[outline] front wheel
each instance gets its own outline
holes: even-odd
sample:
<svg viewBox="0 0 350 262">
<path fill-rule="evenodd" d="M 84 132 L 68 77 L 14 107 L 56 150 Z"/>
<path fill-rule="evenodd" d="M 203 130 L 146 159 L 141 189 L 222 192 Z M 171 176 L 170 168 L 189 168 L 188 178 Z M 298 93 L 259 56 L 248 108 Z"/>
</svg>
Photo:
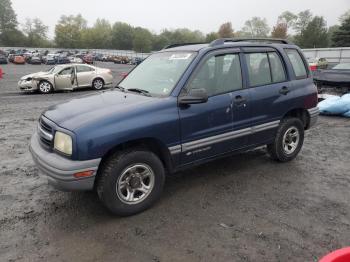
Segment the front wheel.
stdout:
<svg viewBox="0 0 350 262">
<path fill-rule="evenodd" d="M 39 92 L 43 94 L 47 94 L 51 92 L 52 92 L 53 88 L 51 83 L 47 81 L 41 81 L 38 86 Z"/>
<path fill-rule="evenodd" d="M 118 152 L 108 158 L 101 167 L 101 171 L 98 178 L 96 187 L 99 198 L 108 209 L 113 213 L 122 216 L 129 216 L 143 211 L 155 203 L 159 198 L 163 189 L 165 178 L 165 173 L 163 165 L 159 158 L 153 153 L 144 149 L 136 149 L 130 151 L 122 152 Z"/>
<path fill-rule="evenodd" d="M 93 89 L 97 90 L 101 90 L 104 86 L 104 81 L 101 79 L 95 79 L 92 84 Z"/>
<path fill-rule="evenodd" d="M 281 162 L 285 162 L 290 161 L 295 158 L 300 151 L 302 147 L 304 139 L 304 129 L 303 124 L 301 120 L 297 118 L 287 118 L 282 120 L 279 127 L 273 143 L 268 145 L 267 144 L 267 148 L 268 152 L 273 159 Z"/>
</svg>

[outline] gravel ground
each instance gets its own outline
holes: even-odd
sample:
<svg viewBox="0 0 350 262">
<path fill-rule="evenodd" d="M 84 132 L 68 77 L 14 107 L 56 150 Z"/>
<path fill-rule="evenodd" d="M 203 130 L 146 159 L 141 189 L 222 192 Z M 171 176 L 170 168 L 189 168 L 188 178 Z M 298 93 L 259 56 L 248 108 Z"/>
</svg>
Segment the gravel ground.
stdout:
<svg viewBox="0 0 350 262">
<path fill-rule="evenodd" d="M 0 84 L 0 261 L 222 261 L 315 261 L 331 250 L 350 245 L 350 163 L 350 121 L 344 118 L 330 117 L 320 117 L 318 125 L 306 134 L 303 150 L 293 162 L 282 164 L 271 161 L 263 148 L 219 160 L 175 175 L 168 178 L 162 198 L 154 207 L 136 216 L 123 218 L 113 216 L 103 207 L 94 192 L 78 193 L 59 192 L 47 185 L 46 178 L 40 175 L 33 164 L 28 149 L 29 140 L 41 112 L 50 105 L 94 91 L 83 91 L 45 95 L 31 94 L 21 94 L 16 87 L 19 76 L 41 70 L 44 66 L 24 66 L 8 65 L 3 67 L 6 74 Z M 131 67 L 106 63 L 99 65 L 111 68 L 116 76 L 121 72 L 128 71 Z"/>
</svg>

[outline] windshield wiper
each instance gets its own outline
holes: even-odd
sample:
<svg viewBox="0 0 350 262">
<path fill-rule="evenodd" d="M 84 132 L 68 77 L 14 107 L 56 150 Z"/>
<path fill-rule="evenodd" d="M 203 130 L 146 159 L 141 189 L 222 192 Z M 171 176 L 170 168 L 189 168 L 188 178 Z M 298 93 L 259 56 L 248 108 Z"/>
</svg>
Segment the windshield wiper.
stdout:
<svg viewBox="0 0 350 262">
<path fill-rule="evenodd" d="M 146 96 L 151 96 L 149 92 L 149 91 L 143 89 L 135 88 L 129 88 L 131 89 L 126 89 L 127 91 L 136 92 L 142 94 Z"/>
<path fill-rule="evenodd" d="M 118 85 L 114 87 L 122 91 L 123 92 L 125 92 L 126 89 L 125 88 Z"/>
</svg>

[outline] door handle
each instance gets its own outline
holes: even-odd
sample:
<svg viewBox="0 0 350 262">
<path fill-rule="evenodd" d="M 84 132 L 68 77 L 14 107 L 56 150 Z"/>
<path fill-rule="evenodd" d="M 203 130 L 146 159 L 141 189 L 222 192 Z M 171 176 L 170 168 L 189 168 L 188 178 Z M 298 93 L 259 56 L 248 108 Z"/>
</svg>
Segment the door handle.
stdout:
<svg viewBox="0 0 350 262">
<path fill-rule="evenodd" d="M 234 100 L 234 103 L 239 106 L 245 104 L 247 100 L 243 97 L 241 95 L 237 95 Z"/>
<path fill-rule="evenodd" d="M 288 87 L 285 86 L 283 87 L 279 90 L 279 93 L 283 95 L 287 95 L 290 91 L 288 88 Z"/>
</svg>

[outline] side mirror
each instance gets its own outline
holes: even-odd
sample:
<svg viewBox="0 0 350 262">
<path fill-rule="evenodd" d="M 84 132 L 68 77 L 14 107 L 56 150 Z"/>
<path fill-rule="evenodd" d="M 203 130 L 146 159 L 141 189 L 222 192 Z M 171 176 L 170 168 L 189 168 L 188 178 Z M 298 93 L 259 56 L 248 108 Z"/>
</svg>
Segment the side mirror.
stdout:
<svg viewBox="0 0 350 262">
<path fill-rule="evenodd" d="M 179 97 L 178 101 L 180 105 L 186 105 L 195 104 L 206 103 L 208 100 L 208 95 L 205 89 L 201 88 L 197 88 L 199 89 L 191 89 L 189 93 L 187 95 L 181 96 Z"/>
</svg>

